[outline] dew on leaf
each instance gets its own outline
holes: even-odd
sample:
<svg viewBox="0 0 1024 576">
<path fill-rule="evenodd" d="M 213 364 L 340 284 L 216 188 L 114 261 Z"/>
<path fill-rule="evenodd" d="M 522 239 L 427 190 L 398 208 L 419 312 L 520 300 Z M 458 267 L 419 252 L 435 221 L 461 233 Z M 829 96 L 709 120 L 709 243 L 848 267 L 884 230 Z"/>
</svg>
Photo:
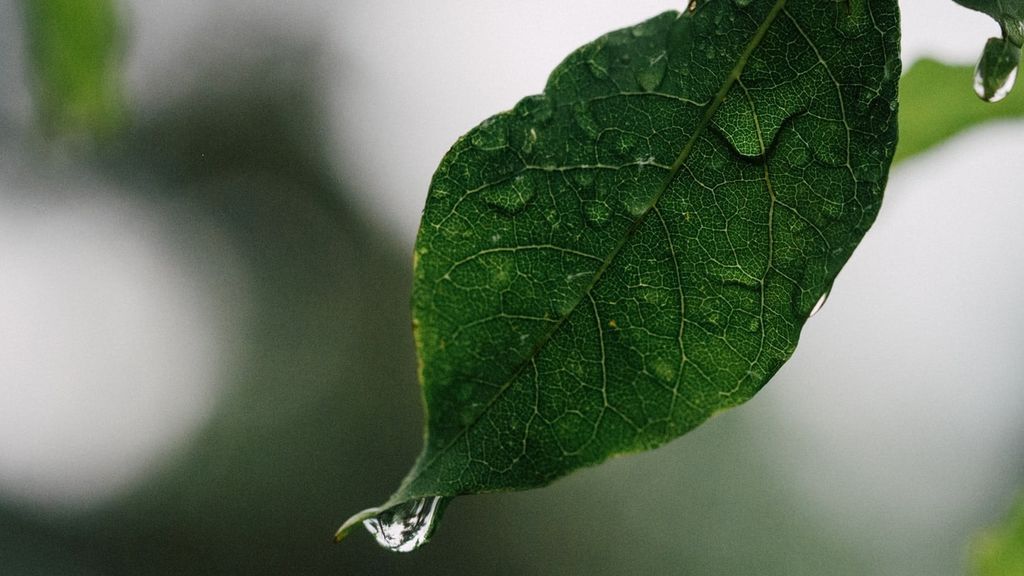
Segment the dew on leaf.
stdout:
<svg viewBox="0 0 1024 576">
<path fill-rule="evenodd" d="M 609 64 L 608 55 L 605 50 L 599 48 L 590 54 L 590 58 L 587 62 L 588 67 L 592 75 L 596 80 L 606 80 L 609 76 Z"/>
<path fill-rule="evenodd" d="M 399 504 L 363 521 L 364 526 L 382 547 L 395 552 L 411 552 L 428 541 L 446 504 L 446 499 L 439 496 L 432 496 Z"/>
<path fill-rule="evenodd" d="M 988 102 L 997 102 L 1005 98 L 1013 88 L 1016 78 L 1021 55 L 1021 49 L 1006 38 L 990 38 L 987 43 L 975 71 L 974 82 L 974 88 L 977 95 L 982 99 Z"/>
<path fill-rule="evenodd" d="M 600 227 L 607 223 L 611 215 L 611 211 L 607 204 L 602 201 L 585 201 L 583 205 L 583 210 L 587 223 L 595 227 Z"/>
<path fill-rule="evenodd" d="M 993 103 L 1003 100 L 1011 91 L 1015 83 L 1017 72 L 1015 67 L 1001 82 L 990 89 L 986 84 L 987 78 L 980 73 L 976 72 L 974 85 L 975 91 L 979 97 L 988 102 Z"/>
<path fill-rule="evenodd" d="M 830 294 L 830 290 L 826 290 L 826 292 L 822 295 L 814 306 L 809 314 L 808 318 L 814 317 L 818 313 L 819 313 L 826 303 L 828 299 Z"/>
<path fill-rule="evenodd" d="M 573 179 L 576 184 L 582 187 L 589 187 L 594 184 L 595 176 L 593 171 L 583 169 L 585 170 L 576 170 L 573 174 Z"/>
<path fill-rule="evenodd" d="M 413 500 L 401 514 L 371 508 L 345 523 L 339 533 L 376 515 L 368 526 L 389 549 L 411 549 L 426 539 L 417 536 L 434 506 L 420 497 L 532 488 L 617 454 L 650 448 L 686 432 L 717 411 L 749 399 L 783 363 L 778 351 L 793 352 L 799 325 L 878 211 L 884 178 L 872 180 L 893 156 L 897 133 L 884 104 L 895 101 L 899 68 L 897 35 L 868 33 L 845 37 L 831 25 L 836 15 L 835 2 L 786 3 L 745 0 L 693 0 L 688 17 L 668 12 L 648 29 L 613 32 L 579 49 L 552 73 L 548 101 L 527 100 L 505 118 L 507 143 L 499 153 L 480 153 L 470 139 L 461 140 L 440 165 L 434 178 L 452 193 L 428 196 L 416 249 L 430 246 L 432 256 L 419 263 L 413 286 L 413 314 L 420 326 L 416 344 L 431 439 L 391 503 Z M 516 274 L 486 268 L 438 290 L 453 262 L 497 261 L 513 253 Z M 511 333 L 453 345 L 462 327 L 514 312 L 518 317 L 495 326 Z M 679 392 L 667 419 L 646 427 L 648 408 L 666 391 Z M 880 32 L 898 26 L 895 0 L 871 0 Z M 834 85 L 871 86 L 886 100 L 864 107 Z M 817 203 L 831 190 L 848 217 L 830 223 Z M 678 351 L 684 325 L 686 342 L 702 369 L 688 368 Z M 611 399 L 620 415 L 637 414 L 636 422 L 599 418 Z M 801 211 L 799 219 L 771 209 L 773 195 Z M 641 72 L 664 49 L 672 69 Z M 766 282 L 765 261 L 796 282 Z M 526 436 L 522 430 L 537 415 L 550 426 Z M 601 377 L 603 398 L 584 389 Z M 771 166 L 772 194 L 764 189 L 765 166 Z M 806 44 L 829 47 L 826 61 Z M 824 63 L 834 82 L 821 84 Z M 597 351 L 606 371 L 595 372 Z M 808 37 L 788 34 L 797 24 Z M 831 55 L 840 46 L 854 57 Z M 657 393 L 639 396 L 638 384 Z"/>
<path fill-rule="evenodd" d="M 653 36 L 657 34 L 661 28 L 659 20 L 649 20 L 633 26 L 630 30 L 633 37 L 638 38 L 643 38 Z"/>
<path fill-rule="evenodd" d="M 666 358 L 658 358 L 654 360 L 652 368 L 657 378 L 667 383 L 672 383 L 675 379 L 677 374 L 678 360 Z"/>
<path fill-rule="evenodd" d="M 507 141 L 507 136 L 505 126 L 495 117 L 486 121 L 479 126 L 471 133 L 470 138 L 473 145 L 482 149 L 497 149 L 506 145 Z"/>
<path fill-rule="evenodd" d="M 483 190 L 482 195 L 485 202 L 495 208 L 511 214 L 521 211 L 532 199 L 534 195 L 534 188 L 523 174 L 510 179 L 494 184 Z"/>
<path fill-rule="evenodd" d="M 644 67 L 636 72 L 636 78 L 638 83 L 643 90 L 647 92 L 654 92 L 662 82 L 665 76 L 667 68 L 667 54 L 663 52 L 649 62 L 649 66 Z"/>
<path fill-rule="evenodd" d="M 553 117 L 554 109 L 550 99 L 543 95 L 534 95 L 522 99 L 516 106 L 515 110 L 522 118 L 531 118 L 537 122 L 543 124 L 548 122 Z"/>
<path fill-rule="evenodd" d="M 590 138 L 596 138 L 600 132 L 600 127 L 592 115 L 588 105 L 584 103 L 579 103 L 573 106 L 573 117 L 578 127 L 584 131 Z"/>
</svg>

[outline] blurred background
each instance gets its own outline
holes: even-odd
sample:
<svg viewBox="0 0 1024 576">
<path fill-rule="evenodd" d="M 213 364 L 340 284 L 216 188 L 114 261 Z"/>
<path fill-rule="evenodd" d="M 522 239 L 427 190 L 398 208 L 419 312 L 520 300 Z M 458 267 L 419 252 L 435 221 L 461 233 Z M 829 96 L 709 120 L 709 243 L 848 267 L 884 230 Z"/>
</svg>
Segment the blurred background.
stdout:
<svg viewBox="0 0 1024 576">
<path fill-rule="evenodd" d="M 415 574 L 959 575 L 969 572 L 971 538 L 1006 515 L 1024 481 L 1024 308 L 1021 303 L 1024 202 L 1021 121 L 983 122 L 895 167 L 880 218 L 839 278 L 826 308 L 807 324 L 798 353 L 757 398 L 659 450 L 608 462 L 533 492 L 457 498 L 429 546 L 407 556 L 386 552 L 361 531 L 335 546 L 332 533 L 349 514 L 387 499 L 420 450 L 422 419 L 408 311 L 411 248 L 432 170 L 455 139 L 481 120 L 542 89 L 546 76 L 572 49 L 602 34 L 683 5 L 663 0 L 520 1 L 206 0 L 96 2 L 111 10 L 78 15 L 72 30 L 48 30 L 37 0 L 0 0 L 0 575 Z M 905 1 L 904 66 L 924 57 L 970 66 L 998 27 L 992 20 L 947 2 Z M 923 78 L 917 94 L 918 126 L 953 126 L 975 102 L 968 68 Z M 91 26 L 110 26 L 109 43 L 81 49 L 82 64 L 64 62 L 46 47 Z M 41 87 L 59 85 L 84 64 L 96 78 L 71 110 L 57 108 Z M 982 114 L 1024 117 L 1022 91 Z"/>
</svg>

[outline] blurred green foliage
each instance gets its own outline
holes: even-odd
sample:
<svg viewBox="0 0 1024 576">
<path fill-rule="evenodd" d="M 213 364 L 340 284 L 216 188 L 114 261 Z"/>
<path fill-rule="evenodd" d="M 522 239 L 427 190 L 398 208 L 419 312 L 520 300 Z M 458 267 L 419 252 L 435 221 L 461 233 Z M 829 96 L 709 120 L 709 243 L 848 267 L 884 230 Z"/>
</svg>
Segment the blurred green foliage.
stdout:
<svg viewBox="0 0 1024 576">
<path fill-rule="evenodd" d="M 984 532 L 973 542 L 972 557 L 975 576 L 1024 576 L 1024 496 L 1020 496 L 1009 517 L 1000 525 Z"/>
<path fill-rule="evenodd" d="M 899 141 L 894 162 L 899 162 L 926 151 L 970 128 L 995 120 L 1024 117 L 1024 90 L 1020 89 L 1013 91 L 1003 100 L 997 103 L 988 103 L 978 98 L 972 89 L 974 67 L 950 65 L 928 59 L 924 59 L 917 62 L 907 70 L 901 80 L 900 93 L 900 130 Z"/>
<path fill-rule="evenodd" d="M 120 82 L 121 46 L 115 0 L 23 0 L 23 6 L 39 117 L 48 134 L 74 134 L 83 133 L 100 138 L 108 137 L 122 125 L 125 118 Z"/>
</svg>

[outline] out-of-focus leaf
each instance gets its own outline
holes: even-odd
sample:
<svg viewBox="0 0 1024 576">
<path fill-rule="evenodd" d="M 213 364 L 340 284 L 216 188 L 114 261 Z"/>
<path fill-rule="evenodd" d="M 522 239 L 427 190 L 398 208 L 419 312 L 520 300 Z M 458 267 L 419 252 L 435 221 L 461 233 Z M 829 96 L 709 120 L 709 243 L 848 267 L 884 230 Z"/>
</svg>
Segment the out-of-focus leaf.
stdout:
<svg viewBox="0 0 1024 576">
<path fill-rule="evenodd" d="M 974 576 L 1024 576 L 1024 496 L 1018 502 L 1005 522 L 982 533 L 974 542 L 972 553 Z"/>
<path fill-rule="evenodd" d="M 51 134 L 85 133 L 104 138 L 123 124 L 124 111 L 120 89 L 120 48 L 118 22 L 114 0 L 24 0 L 24 13 L 26 21 L 38 111 L 45 130 Z"/>
<path fill-rule="evenodd" d="M 794 352 L 801 329 L 876 216 L 896 142 L 896 86 L 900 70 L 898 14 L 895 0 L 846 2 L 764 1 L 696 2 L 683 15 L 671 12 L 603 37 L 577 50 L 552 73 L 546 91 L 482 123 L 454 145 L 434 176 L 416 246 L 413 315 L 428 422 L 426 447 L 405 481 L 385 506 L 356 515 L 339 530 L 339 537 L 359 521 L 371 522 L 380 542 L 398 551 L 422 542 L 436 516 L 438 497 L 536 487 L 613 455 L 653 448 L 689 431 L 715 413 L 750 399 Z"/>
<path fill-rule="evenodd" d="M 925 58 L 912 65 L 901 80 L 900 93 L 899 143 L 894 162 L 899 162 L 921 153 L 970 128 L 986 122 L 1009 118 L 1024 118 L 1024 95 L 1019 91 L 1012 93 L 1003 101 L 994 105 L 983 102 L 962 87 L 971 79 L 973 71 L 972 67 L 949 65 Z"/>
</svg>

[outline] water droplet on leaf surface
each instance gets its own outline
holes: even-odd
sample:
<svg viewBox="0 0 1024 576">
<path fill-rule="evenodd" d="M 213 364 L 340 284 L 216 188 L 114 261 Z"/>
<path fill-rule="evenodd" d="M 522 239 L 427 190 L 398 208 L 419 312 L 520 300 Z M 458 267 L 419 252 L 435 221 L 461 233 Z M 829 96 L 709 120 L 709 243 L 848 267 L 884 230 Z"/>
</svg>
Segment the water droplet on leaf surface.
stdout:
<svg viewBox="0 0 1024 576">
<path fill-rule="evenodd" d="M 1013 88 L 1016 78 L 1021 55 L 1021 49 L 1005 38 L 990 38 L 987 43 L 975 71 L 974 84 L 975 91 L 979 97 L 988 102 L 997 102 L 1005 98 Z"/>
<path fill-rule="evenodd" d="M 591 54 L 587 64 L 590 71 L 596 80 L 606 80 L 609 76 L 608 72 L 610 65 L 609 59 L 606 51 L 598 48 Z"/>
<path fill-rule="evenodd" d="M 529 178 L 521 174 L 513 178 L 492 185 L 481 192 L 485 202 L 493 207 L 505 212 L 512 214 L 519 212 L 531 201 L 534 195 L 534 187 Z"/>
<path fill-rule="evenodd" d="M 479 148 L 486 149 L 495 149 L 503 147 L 507 144 L 507 133 L 504 125 L 498 122 L 497 118 L 492 118 L 485 121 L 481 124 L 471 133 L 470 138 L 473 145 Z"/>
<path fill-rule="evenodd" d="M 607 204 L 601 201 L 586 201 L 583 205 L 584 214 L 588 223 L 596 227 L 600 227 L 607 223 L 611 215 L 611 209 Z"/>
<path fill-rule="evenodd" d="M 819 313 L 826 303 L 830 295 L 830 291 L 826 291 L 819 299 L 809 314 L 808 318 L 814 317 L 818 313 Z"/>
<path fill-rule="evenodd" d="M 550 99 L 543 95 L 535 95 L 524 98 L 516 105 L 515 110 L 522 118 L 530 118 L 539 123 L 544 124 L 551 120 L 554 113 L 554 109 Z"/>
<path fill-rule="evenodd" d="M 664 78 L 667 68 L 667 56 L 664 52 L 659 55 L 650 61 L 649 65 L 638 71 L 635 75 L 638 83 L 643 90 L 647 92 L 652 92 L 658 88 Z"/>
<path fill-rule="evenodd" d="M 434 496 L 406 502 L 385 510 L 374 517 L 363 520 L 363 525 L 375 538 L 381 546 L 395 552 L 410 552 L 422 545 L 429 539 L 448 500 L 439 496 Z"/>
</svg>

